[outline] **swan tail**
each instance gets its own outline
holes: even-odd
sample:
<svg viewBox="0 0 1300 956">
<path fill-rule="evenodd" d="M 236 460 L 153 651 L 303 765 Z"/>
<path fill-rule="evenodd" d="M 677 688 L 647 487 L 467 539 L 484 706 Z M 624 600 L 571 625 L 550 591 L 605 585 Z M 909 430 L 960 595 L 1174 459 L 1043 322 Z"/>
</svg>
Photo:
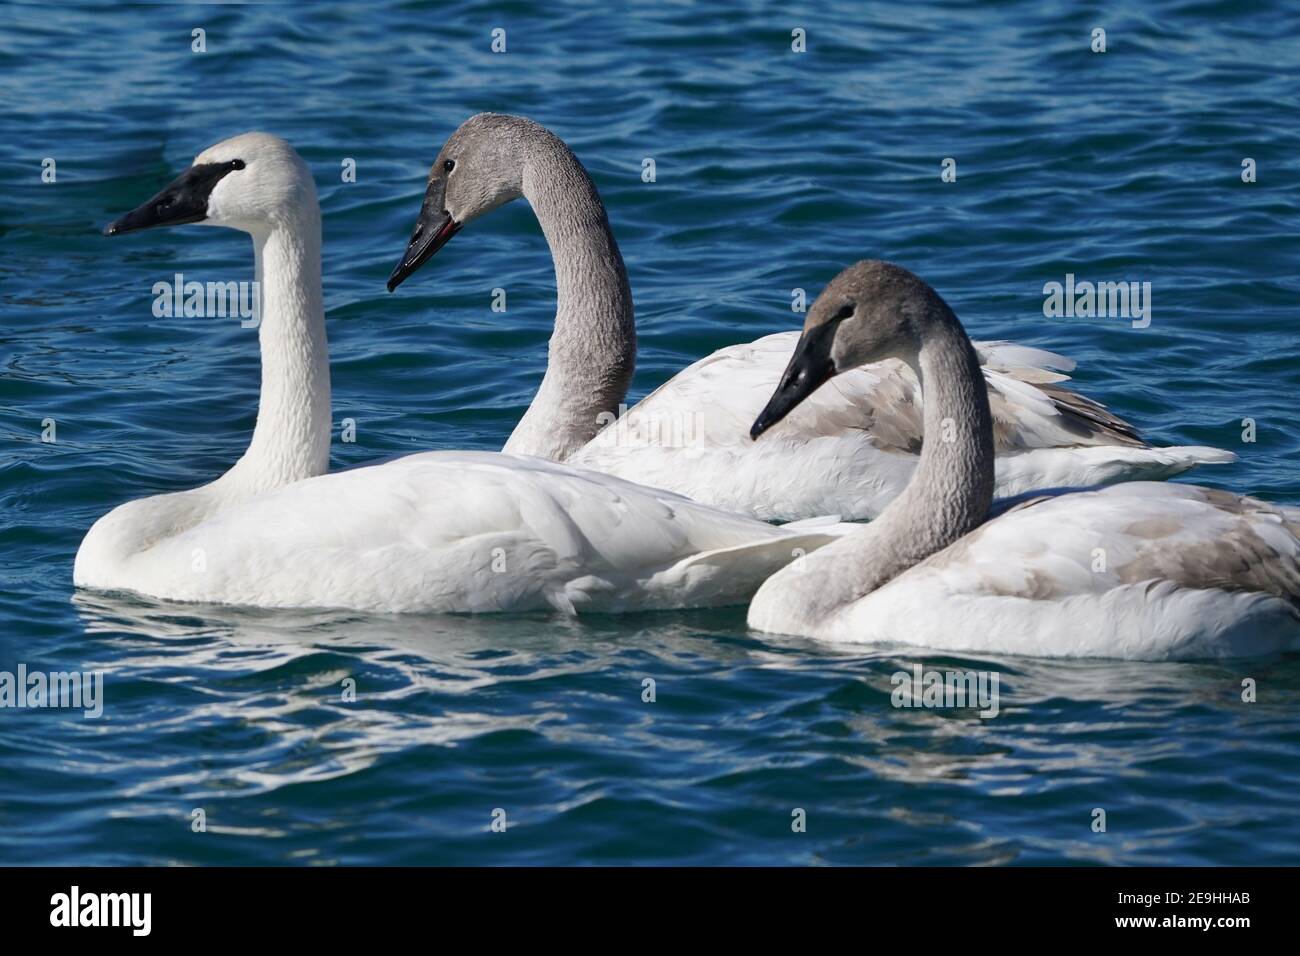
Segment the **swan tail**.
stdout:
<svg viewBox="0 0 1300 956">
<path fill-rule="evenodd" d="M 806 520 L 824 523 L 817 528 L 703 552 L 691 556 L 654 575 L 645 585 L 645 591 L 656 596 L 645 607 L 723 606 L 747 603 L 765 580 L 784 567 L 860 526 L 832 519 L 817 518 Z"/>
<path fill-rule="evenodd" d="M 1236 455 L 1229 451 L 1199 446 L 1174 446 L 1161 448 L 1103 445 L 1082 447 L 1039 449 L 997 456 L 995 497 L 1008 498 L 1038 489 L 1095 487 L 1131 481 L 1159 481 L 1181 474 L 1201 464 L 1225 464 L 1236 460 Z"/>
<path fill-rule="evenodd" d="M 1132 465 L 1132 477 L 1122 475 L 1115 480 L 1160 480 L 1178 475 L 1202 464 L 1224 464 L 1235 462 L 1238 456 L 1230 451 L 1203 446 L 1169 446 L 1143 449 L 1144 454 L 1137 455 Z"/>
<path fill-rule="evenodd" d="M 839 537 L 852 532 L 861 528 L 863 524 L 843 521 L 840 515 L 823 515 L 789 522 L 781 525 L 783 530 L 794 531 L 806 531 L 815 534 L 822 534 Z"/>
<path fill-rule="evenodd" d="M 1185 469 L 1201 464 L 1225 464 L 1237 461 L 1238 457 L 1234 452 L 1207 446 L 1171 446 L 1154 450 L 1161 452 L 1181 462 L 1185 462 Z"/>
<path fill-rule="evenodd" d="M 1171 446 L 1163 447 L 1125 450 L 1127 454 L 1115 456 L 1112 467 L 1097 483 L 1104 484 L 1135 480 L 1161 480 L 1181 474 L 1201 464 L 1226 464 L 1237 460 L 1237 456 L 1229 451 L 1199 446 Z"/>
</svg>

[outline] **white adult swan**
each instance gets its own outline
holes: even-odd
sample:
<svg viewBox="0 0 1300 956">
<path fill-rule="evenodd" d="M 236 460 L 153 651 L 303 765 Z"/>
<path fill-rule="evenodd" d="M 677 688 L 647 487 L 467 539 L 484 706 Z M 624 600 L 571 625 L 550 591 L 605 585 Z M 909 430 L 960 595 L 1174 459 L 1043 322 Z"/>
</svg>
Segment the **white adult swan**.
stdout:
<svg viewBox="0 0 1300 956">
<path fill-rule="evenodd" d="M 503 450 L 538 455 L 683 493 L 696 500 L 769 520 L 789 520 L 830 513 L 853 519 L 872 518 L 903 489 L 919 457 L 923 417 L 916 379 L 902 363 L 884 362 L 846 374 L 803 405 L 757 446 L 745 434 L 775 385 L 799 338 L 796 330 L 721 349 L 685 369 L 603 430 L 616 414 L 632 376 L 636 352 L 633 304 L 624 265 L 593 181 L 565 143 L 544 127 L 521 117 L 484 113 L 470 118 L 446 141 L 431 170 L 423 207 L 407 249 L 388 282 L 390 291 L 412 274 L 468 222 L 521 195 L 529 201 L 551 248 L 557 283 L 557 309 L 546 374 L 531 405 Z M 996 492 L 1001 498 L 1037 488 L 1170 477 L 1199 463 L 1233 461 L 1231 453 L 1198 447 L 1150 448 L 1129 425 L 1097 404 L 1059 386 L 1073 362 L 1051 353 L 995 341 L 978 345 L 996 425 Z"/>
<path fill-rule="evenodd" d="M 1037 497 L 986 521 L 994 487 L 994 427 L 975 351 L 955 315 L 931 287 L 899 266 L 869 260 L 850 267 L 833 280 L 810 309 L 798 347 L 769 403 L 752 427 L 756 439 L 830 378 L 861 364 L 894 357 L 913 368 L 925 392 L 925 446 L 908 486 L 877 520 L 808 557 L 796 575 L 781 570 L 762 586 L 752 603 L 747 620 L 754 629 L 851 642 L 899 642 L 955 651 L 1154 660 L 1244 655 L 1300 647 L 1300 509 L 1190 485 L 1138 482 L 1085 492 Z"/>
<path fill-rule="evenodd" d="M 163 599 L 272 607 L 312 607 L 388 611 L 614 610 L 744 603 L 762 580 L 797 555 L 828 541 L 835 528 L 783 529 L 610 477 L 535 458 L 495 453 L 429 452 L 326 476 L 331 432 L 329 373 L 320 276 L 320 215 L 310 170 L 288 143 L 267 134 L 250 132 L 201 152 L 190 169 L 147 203 L 105 228 L 108 236 L 157 225 L 198 222 L 228 226 L 252 234 L 260 293 L 261 398 L 255 430 L 246 454 L 221 478 L 198 489 L 134 501 L 114 509 L 91 527 L 75 559 L 74 582 L 78 587 L 133 591 Z"/>
</svg>

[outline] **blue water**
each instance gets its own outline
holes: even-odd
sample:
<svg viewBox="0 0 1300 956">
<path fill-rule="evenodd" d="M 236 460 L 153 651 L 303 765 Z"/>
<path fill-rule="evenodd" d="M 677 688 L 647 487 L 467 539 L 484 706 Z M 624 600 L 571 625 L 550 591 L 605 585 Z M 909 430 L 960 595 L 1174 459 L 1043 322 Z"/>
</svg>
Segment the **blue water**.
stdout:
<svg viewBox="0 0 1300 956">
<path fill-rule="evenodd" d="M 1300 18 L 1296 5 L 1157 1 L 1136 12 L 1063 3 L 927 4 L 690 5 L 650 0 L 622 5 L 428 4 L 5 6 L 0 34 L 0 669 L 104 670 L 105 710 L 96 721 L 66 711 L 0 710 L 0 863 L 1296 863 L 1300 856 L 1300 659 L 1207 664 L 1130 664 L 937 657 L 913 650 L 835 648 L 747 632 L 742 609 L 570 620 L 548 615 L 464 619 L 225 611 L 73 594 L 72 558 L 88 525 L 119 502 L 205 483 L 240 456 L 255 418 L 256 339 L 231 320 L 153 318 L 151 285 L 179 271 L 197 280 L 248 278 L 250 243 L 233 231 L 180 228 L 105 240 L 96 228 L 149 196 L 210 143 L 253 127 L 286 136 L 314 167 L 323 207 L 325 286 L 337 420 L 356 419 L 357 442 L 334 445 L 334 468 L 429 448 L 499 448 L 540 380 L 555 302 L 550 256 L 527 206 L 519 202 L 471 225 L 394 296 L 383 287 L 418 211 L 425 173 L 443 140 L 473 111 L 528 114 L 564 136 L 596 177 L 629 268 L 641 337 L 633 400 L 713 348 L 795 325 L 790 289 L 816 290 L 851 260 L 882 256 L 914 268 L 942 292 L 975 335 L 1049 347 L 1079 359 L 1077 387 L 1138 424 L 1152 441 L 1232 447 L 1240 463 L 1198 473 L 1201 482 L 1300 504 L 1296 297 Z M 1001 714 L 892 708 L 890 675 L 913 664 L 1001 672 Z M 1153 322 L 1043 318 L 1042 287 L 1071 271 L 1081 279 L 1151 281 Z M 506 315 L 489 311 L 496 286 L 510 292 Z M 1107 29 L 1107 53 L 1088 51 L 1095 26 Z M 489 52 L 494 27 L 507 30 L 507 53 Z M 807 30 L 808 53 L 790 51 L 793 28 Z M 208 53 L 190 52 L 193 28 L 205 28 Z M 957 182 L 940 182 L 943 158 L 957 159 Z M 1241 182 L 1244 157 L 1257 161 L 1258 182 Z M 57 182 L 41 183 L 43 158 L 57 161 Z M 641 182 L 643 158 L 656 159 L 657 182 Z M 1246 677 L 1257 681 L 1258 702 L 1241 702 Z M 1107 811 L 1107 832 L 1092 832 L 1094 807 Z M 342 182 L 343 159 L 356 159 L 357 182 Z M 656 680 L 656 702 L 641 701 L 643 678 Z M 498 807 L 510 826 L 489 830 Z"/>
</svg>

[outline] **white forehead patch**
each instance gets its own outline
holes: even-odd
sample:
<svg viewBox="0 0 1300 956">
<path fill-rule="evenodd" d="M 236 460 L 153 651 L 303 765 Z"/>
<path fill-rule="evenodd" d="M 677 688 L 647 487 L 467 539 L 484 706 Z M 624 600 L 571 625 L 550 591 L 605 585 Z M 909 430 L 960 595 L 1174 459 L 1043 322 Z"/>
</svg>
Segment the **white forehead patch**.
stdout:
<svg viewBox="0 0 1300 956">
<path fill-rule="evenodd" d="M 280 156 L 293 155 L 294 151 L 290 145 L 278 136 L 262 132 L 247 132 L 224 140 L 205 149 L 195 157 L 194 164 L 219 163 L 240 159 L 249 162 L 260 156 Z"/>
</svg>

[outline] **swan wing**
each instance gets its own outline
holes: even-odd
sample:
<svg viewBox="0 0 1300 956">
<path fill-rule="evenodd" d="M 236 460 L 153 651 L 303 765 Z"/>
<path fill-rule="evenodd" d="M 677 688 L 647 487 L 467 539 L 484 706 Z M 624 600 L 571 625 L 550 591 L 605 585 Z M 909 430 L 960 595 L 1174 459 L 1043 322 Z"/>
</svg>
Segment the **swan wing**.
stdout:
<svg viewBox="0 0 1300 956">
<path fill-rule="evenodd" d="M 798 341 L 798 331 L 787 331 L 721 349 L 683 370 L 606 428 L 591 442 L 591 447 L 657 447 L 672 443 L 716 447 L 748 447 L 750 426 L 766 404 Z M 1050 369 L 1073 369 L 1073 361 L 1051 352 L 1006 342 L 977 343 L 997 421 L 999 449 L 1120 442 L 1142 445 L 1132 427 L 1097 404 L 1056 384 L 1066 378 Z M 870 442 L 884 450 L 918 453 L 923 434 L 920 392 L 914 373 L 902 361 L 888 360 L 841 374 L 807 399 L 769 433 L 794 442 L 842 434 Z"/>
<path fill-rule="evenodd" d="M 994 519 L 838 614 L 827 635 L 843 640 L 890 640 L 961 651 L 1155 660 L 1255 654 L 1300 647 L 1300 510 L 1212 489 L 1188 485 L 1136 482 L 1091 491 L 1032 499 Z"/>
</svg>

